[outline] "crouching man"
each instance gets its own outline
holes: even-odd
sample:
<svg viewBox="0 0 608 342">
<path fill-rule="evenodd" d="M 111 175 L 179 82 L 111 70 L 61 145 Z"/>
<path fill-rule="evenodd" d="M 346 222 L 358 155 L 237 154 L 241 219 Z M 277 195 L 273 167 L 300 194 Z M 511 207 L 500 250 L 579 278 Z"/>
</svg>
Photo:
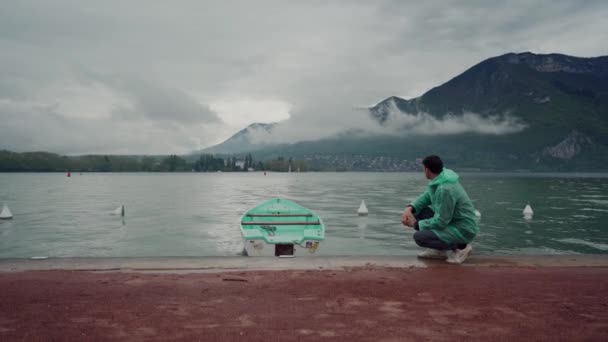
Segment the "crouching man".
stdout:
<svg viewBox="0 0 608 342">
<path fill-rule="evenodd" d="M 472 250 L 471 242 L 479 231 L 476 221 L 475 210 L 469 197 L 458 181 L 459 176 L 453 171 L 443 167 L 443 163 L 438 156 L 432 155 L 425 158 L 422 163 L 425 176 L 429 181 L 425 192 L 412 203 L 406 207 L 402 216 L 402 223 L 415 229 L 414 239 L 417 245 L 427 248 L 417 255 L 422 258 L 447 259 L 448 263 L 460 264 L 469 256 Z"/>
</svg>

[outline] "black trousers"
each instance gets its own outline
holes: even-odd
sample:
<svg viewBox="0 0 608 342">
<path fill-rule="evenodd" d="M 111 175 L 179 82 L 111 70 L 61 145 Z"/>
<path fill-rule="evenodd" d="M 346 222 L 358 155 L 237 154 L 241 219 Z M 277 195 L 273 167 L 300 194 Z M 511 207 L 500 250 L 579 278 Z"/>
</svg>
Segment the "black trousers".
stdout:
<svg viewBox="0 0 608 342">
<path fill-rule="evenodd" d="M 433 231 L 429 230 L 424 230 L 422 231 L 416 231 L 413 237 L 417 245 L 421 247 L 430 248 L 438 250 L 451 250 L 462 249 L 466 247 L 466 244 L 449 244 L 439 239 Z M 431 218 L 435 215 L 432 209 L 427 207 L 423 209 L 418 213 L 414 215 L 417 221 Z"/>
</svg>

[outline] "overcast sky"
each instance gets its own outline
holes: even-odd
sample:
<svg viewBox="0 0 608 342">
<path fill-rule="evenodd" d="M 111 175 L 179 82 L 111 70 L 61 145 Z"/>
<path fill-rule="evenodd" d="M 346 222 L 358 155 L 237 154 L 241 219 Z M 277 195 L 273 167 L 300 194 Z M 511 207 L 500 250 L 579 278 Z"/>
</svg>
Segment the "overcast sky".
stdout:
<svg viewBox="0 0 608 342">
<path fill-rule="evenodd" d="M 0 149 L 19 151 L 43 150 L 69 154 L 96 153 L 185 153 L 219 142 L 252 122 L 271 122 L 288 119 L 299 131 L 298 139 L 331 133 L 362 112 L 352 109 L 374 104 L 391 95 L 413 98 L 446 81 L 484 59 L 509 52 L 562 53 L 579 56 L 608 55 L 608 3 L 603 1 L 424 1 L 285 1 L 109 1 L 56 0 L 6 1 L 0 3 Z"/>
</svg>

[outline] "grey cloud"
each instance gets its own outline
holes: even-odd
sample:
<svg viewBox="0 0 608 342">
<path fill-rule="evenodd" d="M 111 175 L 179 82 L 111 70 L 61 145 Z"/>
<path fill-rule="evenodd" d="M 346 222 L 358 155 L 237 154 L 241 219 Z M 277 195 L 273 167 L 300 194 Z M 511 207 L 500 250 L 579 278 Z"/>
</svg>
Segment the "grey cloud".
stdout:
<svg viewBox="0 0 608 342">
<path fill-rule="evenodd" d="M 58 45 L 75 40 L 86 41 L 91 44 L 103 39 L 107 32 L 114 32 L 118 30 L 121 23 L 112 13 L 98 7 L 98 10 L 93 10 L 90 4 L 86 4 L 76 1 L 54 1 L 50 2 L 30 0 L 22 0 L 3 5 L 0 24 L 0 37 L 6 40 L 29 45 Z"/>
<path fill-rule="evenodd" d="M 467 112 L 462 115 L 446 115 L 441 118 L 437 118 L 427 113 L 403 113 L 392 103 L 387 119 L 382 125 L 372 119 L 367 108 L 351 108 L 345 110 L 342 106 L 309 108 L 303 110 L 308 114 L 305 119 L 297 114 L 291 119 L 278 123 L 270 133 L 263 129 L 254 129 L 249 131 L 252 142 L 258 144 L 281 143 L 294 143 L 299 141 L 314 140 L 328 137 L 346 132 L 356 132 L 361 135 L 385 135 L 400 136 L 449 135 L 469 133 L 492 135 L 502 135 L 520 132 L 529 127 L 524 121 L 507 113 L 502 115 L 484 116 L 471 112 Z"/>
<path fill-rule="evenodd" d="M 440 119 L 438 119 L 426 113 L 421 113 L 414 115 L 402 112 L 401 117 L 388 119 L 389 124 L 395 122 L 396 126 L 401 128 L 400 132 L 410 135 L 448 135 L 468 133 L 474 133 L 492 135 L 501 135 L 515 133 L 522 131 L 527 128 L 527 124 L 523 122 L 519 118 L 507 115 L 499 115 L 484 117 L 475 113 L 465 113 L 460 116 L 447 115 Z"/>
<path fill-rule="evenodd" d="M 501 135 L 521 132 L 529 126 L 521 120 L 508 114 L 488 116 L 482 116 L 478 114 L 470 112 L 466 112 L 461 115 L 446 115 L 441 118 L 437 118 L 427 113 L 418 113 L 414 114 L 401 112 L 395 107 L 390 112 L 384 125 L 386 133 L 398 135 L 448 135 L 468 133 L 472 133 L 492 135 Z"/>
<path fill-rule="evenodd" d="M 90 134 L 87 150 L 91 152 L 122 149 L 137 153 L 148 148 L 143 141 L 132 141 L 131 135 L 151 138 L 158 135 L 174 139 L 156 147 L 168 146 L 183 151 L 221 140 L 232 133 L 206 105 L 218 100 L 241 97 L 280 100 L 292 106 L 291 119 L 281 125 L 287 135 L 299 139 L 312 139 L 333 134 L 351 126 L 375 130 L 374 123 L 352 107 L 370 105 L 392 95 L 412 98 L 446 81 L 483 59 L 511 51 L 556 52 L 585 56 L 608 54 L 608 45 L 604 44 L 608 6 L 604 1 L 471 1 L 455 3 L 440 1 L 411 2 L 403 1 L 230 1 L 216 2 L 185 0 L 176 2 L 124 1 L 85 2 L 70 0 L 58 0 L 50 2 L 25 0 L 3 4 L 0 13 L 0 98 L 24 104 L 23 111 L 34 111 L 32 104 L 52 104 L 79 100 L 81 107 L 110 108 L 107 118 L 73 118 L 66 128 L 55 119 L 49 123 L 58 133 L 39 137 L 35 132 L 42 131 L 48 112 L 37 112 L 17 126 L 14 117 L 10 116 L 13 127 L 29 137 L 24 146 L 56 146 L 57 151 L 73 153 L 77 145 L 66 129 L 79 129 Z M 121 102 L 107 104 L 107 98 L 75 99 L 61 90 L 75 82 L 78 77 L 79 87 L 88 92 L 100 83 Z M 0 148 L 15 145 L 6 139 L 7 129 L 1 126 Z M 75 74 L 74 69 L 94 70 L 101 78 Z M 471 117 L 455 125 L 484 126 Z M 502 118 L 489 124 L 500 127 L 509 120 Z M 102 127 L 106 134 L 95 134 L 92 126 Z M 61 117 L 67 117 L 60 107 L 54 110 Z M 9 114 L 3 110 L 0 119 L 4 123 Z"/>
<path fill-rule="evenodd" d="M 139 80 L 130 80 L 126 82 L 121 82 L 120 88 L 132 97 L 135 105 L 134 114 L 140 113 L 153 120 L 164 120 L 188 123 L 196 122 L 217 123 L 219 120 L 215 113 L 211 111 L 208 107 L 198 102 L 182 91 L 171 88 L 166 88 Z"/>
<path fill-rule="evenodd" d="M 27 97 L 27 92 L 20 83 L 22 83 L 16 79 L 6 77 L 1 79 L 0 80 L 0 99 L 23 99 Z"/>
<path fill-rule="evenodd" d="M 107 119 L 87 118 L 67 118 L 59 112 L 52 106 L 41 106 L 7 102 L 3 100 L 0 104 L 0 116 L 3 120 L 0 130 L 0 144 L 3 148 L 15 151 L 38 151 L 42 150 L 60 153 L 80 154 L 95 153 L 112 153 L 119 154 L 142 153 L 152 154 L 171 153 L 184 153 L 189 151 L 193 146 L 202 147 L 201 141 L 191 138 L 199 134 L 205 135 L 213 132 L 213 126 L 195 125 L 187 126 L 175 124 L 171 124 L 168 129 L 166 123 L 149 121 L 125 121 L 117 123 Z"/>
<path fill-rule="evenodd" d="M 138 118 L 145 117 L 152 120 L 161 120 L 188 123 L 216 123 L 220 121 L 216 114 L 206 105 L 200 103 L 182 90 L 162 85 L 130 75 L 106 75 L 88 70 L 78 70 L 78 79 L 83 85 L 90 86 L 97 82 L 120 94 L 129 97 L 132 102 L 132 108 L 121 106 L 116 106 L 113 115 L 119 118 Z"/>
</svg>

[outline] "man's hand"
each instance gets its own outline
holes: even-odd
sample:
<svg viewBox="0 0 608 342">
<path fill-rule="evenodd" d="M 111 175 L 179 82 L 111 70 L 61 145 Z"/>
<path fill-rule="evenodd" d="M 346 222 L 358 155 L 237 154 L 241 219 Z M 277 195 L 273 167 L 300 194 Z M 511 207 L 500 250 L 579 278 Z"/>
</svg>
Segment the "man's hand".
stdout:
<svg viewBox="0 0 608 342">
<path fill-rule="evenodd" d="M 407 207 L 404 211 L 402 215 L 402 217 L 401 221 L 403 225 L 407 226 L 408 222 L 408 215 L 409 217 L 408 211 L 411 215 L 411 208 L 409 207 Z"/>
<path fill-rule="evenodd" d="M 407 216 L 406 219 L 405 225 L 412 228 L 415 226 L 416 220 L 413 216 Z"/>
<path fill-rule="evenodd" d="M 412 208 L 409 206 L 407 207 L 406 207 L 402 216 L 402 224 L 409 227 L 414 227 L 416 220 L 412 212 Z"/>
</svg>

